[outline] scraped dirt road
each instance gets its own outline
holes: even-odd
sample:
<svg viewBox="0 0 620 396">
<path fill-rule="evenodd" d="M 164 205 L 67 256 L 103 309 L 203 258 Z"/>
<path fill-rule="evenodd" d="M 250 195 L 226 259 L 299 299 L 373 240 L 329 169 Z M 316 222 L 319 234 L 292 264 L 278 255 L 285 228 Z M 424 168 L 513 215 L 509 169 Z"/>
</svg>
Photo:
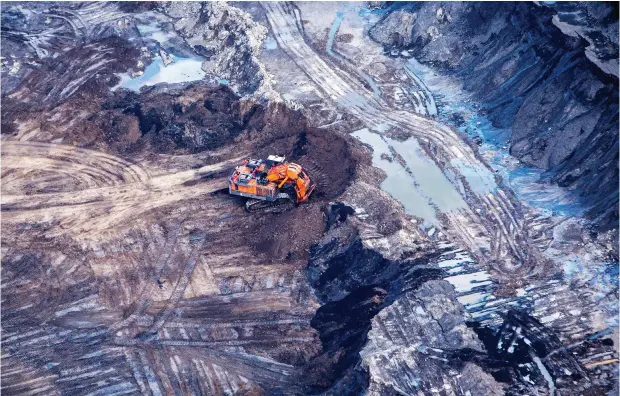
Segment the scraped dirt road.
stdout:
<svg viewBox="0 0 620 396">
<path fill-rule="evenodd" d="M 151 177 L 150 173 L 140 166 L 108 154 L 52 143 L 4 141 L 2 145 L 3 167 L 3 192 L 2 196 L 3 220 L 7 224 L 54 221 L 56 230 L 47 235 L 51 236 L 69 232 L 78 237 L 84 237 L 95 234 L 137 217 L 146 211 L 178 201 L 201 197 L 208 197 L 210 193 L 227 187 L 226 179 L 222 177 L 197 183 L 192 181 L 231 167 L 244 157 L 234 158 L 225 162 L 191 170 L 170 174 L 163 174 Z M 65 191 L 45 192 L 51 190 L 60 189 Z"/>
</svg>

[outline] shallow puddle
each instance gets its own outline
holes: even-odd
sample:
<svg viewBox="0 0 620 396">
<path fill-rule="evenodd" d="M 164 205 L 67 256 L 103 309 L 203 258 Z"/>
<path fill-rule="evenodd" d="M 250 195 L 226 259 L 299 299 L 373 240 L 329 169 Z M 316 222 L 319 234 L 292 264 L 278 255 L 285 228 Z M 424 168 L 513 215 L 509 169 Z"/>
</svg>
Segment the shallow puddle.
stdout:
<svg viewBox="0 0 620 396">
<path fill-rule="evenodd" d="M 168 66 L 164 66 L 164 62 L 160 56 L 155 57 L 152 63 L 144 69 L 144 74 L 138 77 L 132 78 L 126 74 L 122 74 L 120 83 L 118 86 L 138 92 L 142 86 L 152 86 L 161 83 L 178 83 L 202 80 L 206 74 L 202 69 L 202 60 L 189 58 L 182 58 L 170 55 L 173 61 Z"/>
<path fill-rule="evenodd" d="M 385 171 L 387 178 L 381 183 L 381 188 L 402 203 L 407 213 L 424 219 L 423 228 L 440 225 L 436 215 L 436 211 L 449 212 L 465 207 L 465 203 L 456 189 L 438 167 L 434 163 L 427 159 L 416 139 L 411 138 L 403 142 L 384 137 L 365 128 L 352 133 L 356 137 L 364 143 L 373 147 L 373 165 L 378 167 Z"/>
</svg>

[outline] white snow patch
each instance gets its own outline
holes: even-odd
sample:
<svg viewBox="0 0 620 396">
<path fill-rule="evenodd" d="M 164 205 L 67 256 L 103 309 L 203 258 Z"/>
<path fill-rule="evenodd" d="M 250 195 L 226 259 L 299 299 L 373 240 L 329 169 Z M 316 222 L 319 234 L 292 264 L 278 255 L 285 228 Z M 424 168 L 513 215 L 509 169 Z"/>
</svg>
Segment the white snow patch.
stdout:
<svg viewBox="0 0 620 396">
<path fill-rule="evenodd" d="M 548 382 L 549 386 L 550 395 L 553 396 L 555 391 L 555 387 L 554 382 L 551 376 L 542 362 L 538 356 L 533 356 L 533 360 L 536 364 L 541 372 L 546 381 Z"/>
<path fill-rule="evenodd" d="M 487 285 L 491 284 L 490 278 L 490 274 L 485 271 L 481 271 L 473 273 L 457 275 L 449 277 L 443 279 L 447 281 L 452 284 L 457 292 L 466 292 L 471 291 L 474 287 L 478 286 Z"/>
<path fill-rule="evenodd" d="M 478 304 L 484 302 L 488 298 L 490 294 L 489 293 L 477 292 L 478 293 L 474 293 L 458 297 L 457 300 L 463 304 L 464 306 Z"/>
</svg>

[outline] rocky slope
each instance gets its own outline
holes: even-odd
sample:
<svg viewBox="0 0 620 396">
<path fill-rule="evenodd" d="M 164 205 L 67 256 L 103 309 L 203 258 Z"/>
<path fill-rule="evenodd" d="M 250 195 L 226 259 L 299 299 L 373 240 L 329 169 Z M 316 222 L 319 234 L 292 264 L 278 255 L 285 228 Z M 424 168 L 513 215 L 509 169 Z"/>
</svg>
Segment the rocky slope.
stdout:
<svg viewBox="0 0 620 396">
<path fill-rule="evenodd" d="M 510 152 L 525 164 L 548 170 L 545 178 L 554 183 L 576 190 L 590 208 L 589 214 L 603 231 L 616 227 L 618 219 L 618 64 L 618 23 L 617 8 L 608 3 L 587 4 L 565 3 L 554 7 L 529 3 L 422 3 L 414 5 L 393 5 L 385 17 L 370 30 L 370 36 L 384 45 L 388 51 L 405 50 L 419 61 L 460 79 L 496 127 L 511 130 L 504 138 L 510 143 Z"/>
<path fill-rule="evenodd" d="M 324 393 L 332 395 L 455 394 L 601 394 L 611 389 L 615 366 L 597 364 L 618 357 L 610 338 L 600 339 L 591 329 L 606 328 L 575 308 L 600 314 L 593 289 L 566 297 L 577 286 L 557 283 L 557 273 L 541 274 L 540 283 L 529 288 L 534 300 L 519 300 L 512 289 L 498 298 L 489 294 L 497 288 L 442 226 L 426 228 L 380 187 L 387 173 L 373 165 L 373 149 L 348 134 L 364 125 L 359 119 L 312 91 L 308 81 L 279 79 L 276 93 L 262 62 L 266 59 L 284 75 L 304 76 L 286 56 L 259 58 L 271 21 L 260 4 L 188 3 L 129 3 L 3 4 L 2 111 L 2 302 L 3 392 L 10 394 L 136 394 L 291 395 Z M 245 213 L 242 200 L 224 194 L 231 167 L 243 158 L 274 154 L 282 154 L 306 167 L 318 187 L 309 201 L 283 214 Z M 319 3 L 321 18 L 288 3 L 285 20 L 301 30 L 320 30 L 326 5 Z M 171 74 L 176 61 L 198 58 L 205 75 L 194 82 Z M 159 83 L 130 88 L 123 84 L 156 72 Z M 379 40 L 392 40 L 413 33 L 413 25 L 406 24 Z M 412 22 L 417 19 L 406 9 L 388 15 L 387 20 Z M 463 305 L 462 300 L 485 294 L 490 306 Z M 391 70 L 385 68 L 384 94 L 397 85 Z M 454 18 L 443 10 L 430 16 L 445 25 Z M 389 151 L 374 154 L 398 163 L 406 160 Z M 549 242 L 564 254 L 563 238 Z M 306 33 L 300 39 L 319 48 Z M 295 100 L 304 111 L 287 106 Z M 568 307 L 577 298 L 581 305 Z"/>
<path fill-rule="evenodd" d="M 587 373 L 576 356 L 568 352 L 555 332 L 522 309 L 508 309 L 497 326 L 486 326 L 474 320 L 457 299 L 458 293 L 454 286 L 442 279 L 447 274 L 435 264 L 442 251 L 432 247 L 426 236 L 417 232 L 416 228 L 402 223 L 380 233 L 378 227 L 398 209 L 359 193 L 363 184 L 357 183 L 347 189 L 354 196 L 363 198 L 352 205 L 365 204 L 363 214 L 344 203 L 331 204 L 327 209 L 327 231 L 310 252 L 308 273 L 309 281 L 322 305 L 312 320 L 312 326 L 318 331 L 323 350 L 303 369 L 307 373 L 305 391 L 312 393 L 320 392 L 327 395 L 379 395 L 432 393 L 449 394 L 519 395 L 552 391 L 561 394 L 602 394 L 610 390 L 610 373 Z M 583 349 L 600 356 L 608 356 L 612 341 L 593 338 L 583 343 Z"/>
<path fill-rule="evenodd" d="M 274 98 L 278 96 L 271 86 L 272 82 L 257 58 L 261 51 L 267 30 L 264 26 L 253 21 L 250 15 L 235 7 L 230 6 L 223 2 L 187 3 L 180 3 L 170 2 L 163 5 L 162 12 L 174 19 L 174 28 L 194 51 L 205 59 L 202 68 L 209 74 L 216 75 L 232 84 L 240 94 L 253 94 L 257 97 Z"/>
</svg>

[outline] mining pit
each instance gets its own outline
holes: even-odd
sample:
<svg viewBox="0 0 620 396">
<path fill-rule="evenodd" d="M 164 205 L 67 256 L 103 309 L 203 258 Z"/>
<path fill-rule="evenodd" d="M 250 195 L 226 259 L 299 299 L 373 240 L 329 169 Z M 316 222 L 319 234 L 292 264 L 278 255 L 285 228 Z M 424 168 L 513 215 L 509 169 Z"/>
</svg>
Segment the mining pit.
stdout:
<svg viewBox="0 0 620 396">
<path fill-rule="evenodd" d="M 564 187 L 529 180 L 544 170 L 528 168 L 485 134 L 472 135 L 465 125 L 506 133 L 469 106 L 483 95 L 456 102 L 466 90 L 454 87 L 458 74 L 441 74 L 455 59 L 433 60 L 432 46 L 451 48 L 452 19 L 472 23 L 471 8 L 428 3 L 413 6 L 367 3 L 267 3 L 112 2 L 106 3 L 2 3 L 2 275 L 2 392 L 8 395 L 292 395 L 311 394 L 344 395 L 438 394 L 442 395 L 603 394 L 617 390 L 617 227 L 601 215 L 615 213 L 603 198 L 576 214 L 539 204 L 565 199 L 574 210 L 579 199 Z M 228 195 L 228 177 L 241 160 L 279 154 L 305 168 L 317 186 L 310 199 L 283 213 L 246 212 L 244 198 Z M 618 168 L 607 162 L 614 153 L 596 151 L 597 180 L 617 203 L 617 189 L 606 184 Z M 612 142 L 611 126 L 618 108 L 607 109 L 597 100 L 584 104 L 606 114 L 592 141 Z M 511 13 L 551 19 L 553 6 L 523 5 Z M 570 156 L 557 166 L 571 175 L 582 161 Z M 617 77 L 605 75 L 599 89 L 617 93 Z M 548 32 L 535 30 L 546 49 Z M 581 44 L 569 37 L 570 54 Z"/>
</svg>

